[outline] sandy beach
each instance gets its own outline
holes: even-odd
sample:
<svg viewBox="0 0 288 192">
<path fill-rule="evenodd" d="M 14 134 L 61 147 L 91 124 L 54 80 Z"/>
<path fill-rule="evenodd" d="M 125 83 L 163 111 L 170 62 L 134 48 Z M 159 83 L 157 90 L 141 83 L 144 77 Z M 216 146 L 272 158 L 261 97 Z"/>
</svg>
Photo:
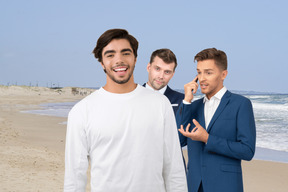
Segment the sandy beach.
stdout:
<svg viewBox="0 0 288 192">
<path fill-rule="evenodd" d="M 38 87 L 4 86 L 0 86 L 0 191 L 6 192 L 11 191 L 25 191 L 29 192 L 40 191 L 40 192 L 63 191 L 64 165 L 65 138 L 66 130 L 66 125 L 61 123 L 66 121 L 67 118 L 38 115 L 20 112 L 25 110 L 38 109 L 40 103 L 50 103 L 76 101 L 81 99 L 92 91 L 88 89 L 72 88 L 54 89 Z M 288 191 L 288 163 L 283 163 L 255 160 L 248 162 L 243 162 L 243 175 L 245 192 L 284 192 Z"/>
</svg>

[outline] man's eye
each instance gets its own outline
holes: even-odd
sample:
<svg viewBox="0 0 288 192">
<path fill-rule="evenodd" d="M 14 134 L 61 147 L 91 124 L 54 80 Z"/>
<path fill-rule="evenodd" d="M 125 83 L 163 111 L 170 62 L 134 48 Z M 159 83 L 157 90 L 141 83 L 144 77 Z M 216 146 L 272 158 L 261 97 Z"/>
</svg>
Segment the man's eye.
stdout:
<svg viewBox="0 0 288 192">
<path fill-rule="evenodd" d="M 131 53 L 130 52 L 126 52 L 122 55 L 131 55 Z"/>
<path fill-rule="evenodd" d="M 158 67 L 155 68 L 157 72 L 158 71 L 161 69 Z"/>
<path fill-rule="evenodd" d="M 171 71 L 165 71 L 165 74 L 171 74 Z"/>
<path fill-rule="evenodd" d="M 113 57 L 113 54 L 108 54 L 107 56 L 108 58 Z"/>
</svg>

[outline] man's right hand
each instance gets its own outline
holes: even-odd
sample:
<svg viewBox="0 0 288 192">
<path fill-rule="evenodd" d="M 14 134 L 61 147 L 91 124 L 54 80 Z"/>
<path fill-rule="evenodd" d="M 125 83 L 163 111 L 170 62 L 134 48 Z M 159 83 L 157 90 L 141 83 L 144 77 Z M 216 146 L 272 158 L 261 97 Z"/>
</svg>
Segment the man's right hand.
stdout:
<svg viewBox="0 0 288 192">
<path fill-rule="evenodd" d="M 198 82 L 197 84 L 198 77 L 196 76 L 192 81 L 184 85 L 185 96 L 184 99 L 185 101 L 191 103 L 194 97 L 194 96 L 193 93 L 194 95 L 197 91 L 198 87 Z"/>
</svg>

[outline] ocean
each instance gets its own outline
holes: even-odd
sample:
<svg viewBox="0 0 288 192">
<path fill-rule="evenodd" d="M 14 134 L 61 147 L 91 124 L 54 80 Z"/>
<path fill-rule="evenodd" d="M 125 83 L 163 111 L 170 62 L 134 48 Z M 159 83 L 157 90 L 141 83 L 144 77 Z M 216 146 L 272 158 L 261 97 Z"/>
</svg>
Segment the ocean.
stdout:
<svg viewBox="0 0 288 192">
<path fill-rule="evenodd" d="M 288 163 L 288 95 L 284 94 L 242 94 L 251 100 L 253 107 L 254 114 L 256 125 L 257 134 L 256 143 L 256 153 L 254 158 L 257 159 L 275 161 L 284 162 Z M 53 103 L 41 104 L 39 110 L 24 111 L 24 112 L 42 115 L 46 115 L 62 117 L 67 117 L 70 110 L 77 102 L 67 102 L 63 103 Z M 203 96 L 200 95 L 196 95 L 195 100 Z"/>
</svg>

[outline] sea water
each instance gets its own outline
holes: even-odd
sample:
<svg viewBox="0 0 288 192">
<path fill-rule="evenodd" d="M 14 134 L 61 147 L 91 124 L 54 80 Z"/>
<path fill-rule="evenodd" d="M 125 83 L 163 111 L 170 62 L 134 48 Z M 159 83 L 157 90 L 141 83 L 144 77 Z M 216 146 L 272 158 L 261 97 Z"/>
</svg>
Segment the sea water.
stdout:
<svg viewBox="0 0 288 192">
<path fill-rule="evenodd" d="M 256 143 L 257 148 L 255 156 L 258 159 L 270 160 L 275 161 L 288 162 L 288 95 L 282 94 L 262 94 L 246 95 L 242 94 L 251 100 L 253 107 L 254 114 L 257 134 Z M 26 112 L 43 115 L 57 116 L 62 117 L 67 117 L 70 110 L 77 102 L 67 102 L 63 103 L 53 103 L 41 104 L 39 110 L 24 111 Z M 194 99 L 199 99 L 202 95 L 197 95 Z"/>
<path fill-rule="evenodd" d="M 288 152 L 288 95 L 276 95 L 245 95 L 252 101 L 254 113 L 256 126 L 257 134 L 256 146 Z"/>
</svg>

